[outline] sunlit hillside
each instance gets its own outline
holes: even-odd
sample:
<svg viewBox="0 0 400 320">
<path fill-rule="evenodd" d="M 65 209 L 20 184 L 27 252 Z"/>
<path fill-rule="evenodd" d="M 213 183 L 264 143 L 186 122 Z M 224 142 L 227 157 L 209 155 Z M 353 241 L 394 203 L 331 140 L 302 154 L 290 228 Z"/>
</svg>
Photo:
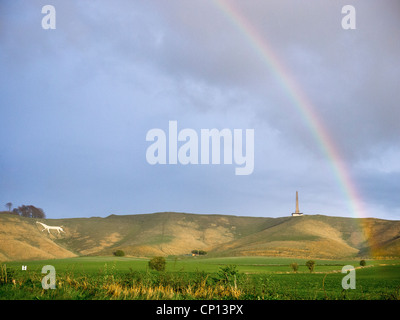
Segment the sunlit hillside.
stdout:
<svg viewBox="0 0 400 320">
<path fill-rule="evenodd" d="M 0 260 L 5 261 L 10 260 L 60 258 L 87 255 L 111 255 L 118 249 L 123 250 L 127 256 L 166 256 L 191 254 L 192 250 L 205 250 L 208 256 L 274 256 L 308 258 L 321 258 L 332 259 L 358 257 L 383 257 L 387 258 L 400 256 L 400 221 L 392 221 L 376 219 L 360 219 L 311 215 L 296 217 L 269 218 L 222 215 L 210 215 L 164 212 L 149 214 L 127 215 L 112 215 L 105 218 L 38 219 L 26 218 L 5 213 L 0 214 Z M 35 222 L 39 221 L 52 226 L 63 226 L 65 233 L 59 233 L 52 229 L 50 234 Z"/>
</svg>

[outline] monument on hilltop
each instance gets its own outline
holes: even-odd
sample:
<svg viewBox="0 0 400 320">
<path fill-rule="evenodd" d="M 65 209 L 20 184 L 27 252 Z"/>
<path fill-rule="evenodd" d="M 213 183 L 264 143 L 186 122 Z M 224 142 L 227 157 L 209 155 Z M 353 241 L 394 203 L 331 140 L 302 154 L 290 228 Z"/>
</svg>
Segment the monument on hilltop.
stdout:
<svg viewBox="0 0 400 320">
<path fill-rule="evenodd" d="M 304 213 L 300 213 L 299 208 L 298 193 L 298 191 L 296 191 L 296 210 L 293 214 L 292 212 L 292 216 L 302 216 L 303 214 Z"/>
</svg>

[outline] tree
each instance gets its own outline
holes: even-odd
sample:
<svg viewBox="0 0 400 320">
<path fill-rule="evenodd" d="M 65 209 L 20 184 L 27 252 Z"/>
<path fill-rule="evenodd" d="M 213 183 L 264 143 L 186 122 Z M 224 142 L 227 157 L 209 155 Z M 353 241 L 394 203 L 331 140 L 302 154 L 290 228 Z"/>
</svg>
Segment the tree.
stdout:
<svg viewBox="0 0 400 320">
<path fill-rule="evenodd" d="M 313 272 L 315 265 L 315 261 L 311 260 L 310 260 L 306 262 L 306 265 L 310 271 L 311 272 Z"/>
<path fill-rule="evenodd" d="M 362 267 L 366 266 L 366 261 L 365 260 L 361 260 L 360 262 L 360 266 L 362 266 Z"/>
<path fill-rule="evenodd" d="M 299 271 L 298 270 L 298 264 L 294 262 L 295 263 L 291 263 L 290 266 L 293 270 L 295 272 Z"/>
<path fill-rule="evenodd" d="M 151 259 L 148 264 L 150 269 L 152 269 L 158 271 L 165 271 L 166 263 L 166 261 L 164 257 L 155 257 Z"/>
<path fill-rule="evenodd" d="M 28 207 L 29 206 L 23 205 L 22 205 L 18 207 L 18 211 L 19 213 L 22 217 L 26 217 L 30 218 L 31 217 L 31 213 Z"/>
<path fill-rule="evenodd" d="M 206 255 L 207 253 L 206 251 L 202 250 L 192 250 L 191 253 L 195 255 Z"/>
<path fill-rule="evenodd" d="M 123 250 L 117 249 L 119 250 L 116 250 L 113 254 L 116 256 L 120 256 L 118 257 L 125 256 L 125 254 Z"/>
<path fill-rule="evenodd" d="M 5 205 L 8 209 L 9 212 L 11 212 L 12 204 L 11 202 L 7 202 L 9 203 L 5 203 L 7 204 Z"/>
<path fill-rule="evenodd" d="M 45 218 L 45 214 L 43 209 L 34 207 L 36 206 L 28 205 L 23 205 L 13 210 L 13 212 L 18 214 L 24 217 L 41 219 Z"/>
<path fill-rule="evenodd" d="M 45 214 L 43 210 L 44 209 L 33 207 L 35 206 L 29 206 L 31 211 L 31 214 L 32 218 L 44 219 L 45 218 Z"/>
</svg>

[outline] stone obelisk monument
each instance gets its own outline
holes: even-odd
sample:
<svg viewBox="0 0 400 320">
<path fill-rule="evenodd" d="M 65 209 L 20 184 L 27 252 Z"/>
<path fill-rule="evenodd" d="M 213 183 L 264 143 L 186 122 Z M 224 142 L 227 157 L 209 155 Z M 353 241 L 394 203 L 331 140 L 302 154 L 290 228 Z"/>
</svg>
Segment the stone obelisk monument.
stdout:
<svg viewBox="0 0 400 320">
<path fill-rule="evenodd" d="M 304 213 L 300 213 L 299 208 L 298 193 L 298 191 L 296 191 L 296 209 L 295 213 L 292 213 L 292 216 L 302 216 L 303 214 Z"/>
</svg>

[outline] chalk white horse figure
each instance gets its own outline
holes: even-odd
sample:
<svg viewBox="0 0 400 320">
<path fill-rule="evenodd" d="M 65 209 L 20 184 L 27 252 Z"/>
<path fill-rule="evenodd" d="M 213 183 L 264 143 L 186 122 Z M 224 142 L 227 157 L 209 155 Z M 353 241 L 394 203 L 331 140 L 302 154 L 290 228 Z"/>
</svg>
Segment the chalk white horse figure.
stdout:
<svg viewBox="0 0 400 320">
<path fill-rule="evenodd" d="M 60 235 L 60 231 L 64 232 L 65 234 L 65 232 L 62 228 L 62 226 L 49 226 L 43 223 L 36 221 L 36 223 L 41 224 L 44 228 L 44 229 L 40 231 L 44 232 L 42 231 L 47 230 L 50 235 L 50 229 L 52 229 L 57 230 Z"/>
</svg>

